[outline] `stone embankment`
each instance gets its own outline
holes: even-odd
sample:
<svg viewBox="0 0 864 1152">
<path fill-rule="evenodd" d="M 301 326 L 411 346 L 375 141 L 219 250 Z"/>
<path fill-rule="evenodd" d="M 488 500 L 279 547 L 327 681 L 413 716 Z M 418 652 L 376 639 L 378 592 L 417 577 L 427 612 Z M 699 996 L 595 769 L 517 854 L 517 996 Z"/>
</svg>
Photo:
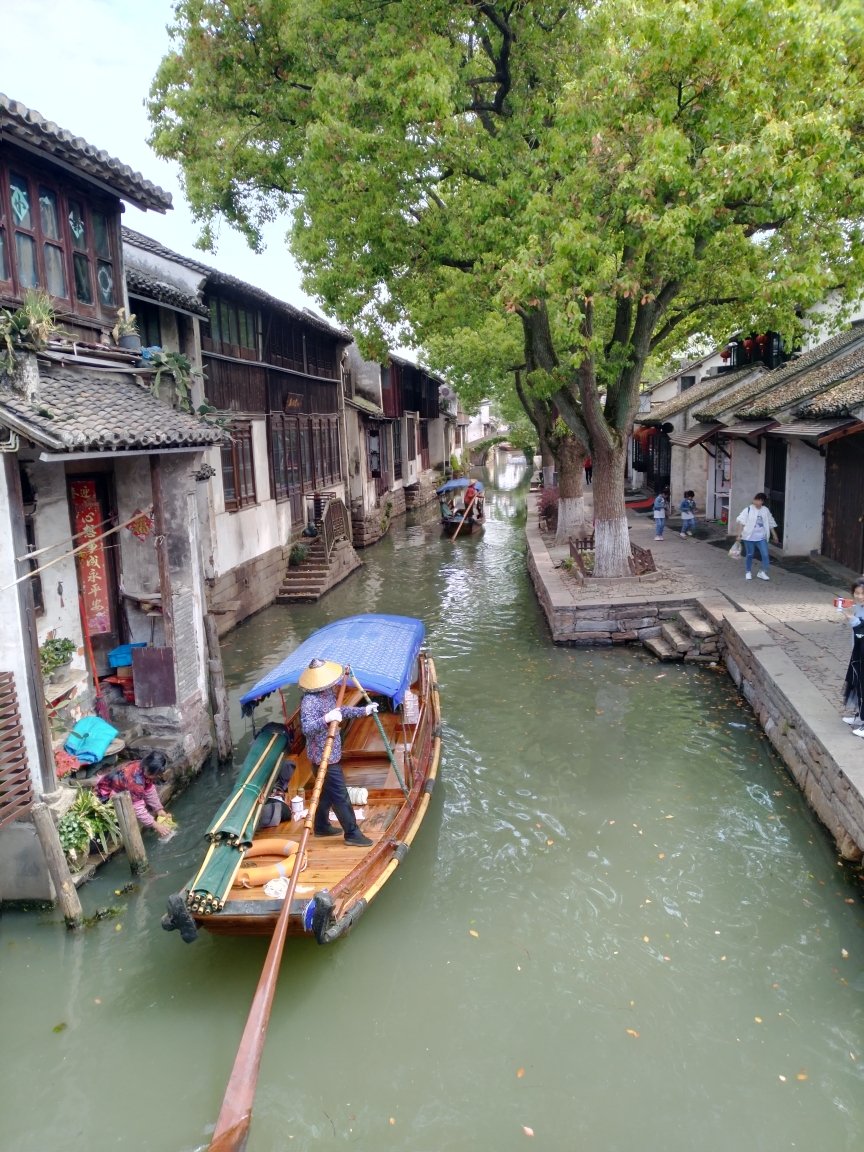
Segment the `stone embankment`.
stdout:
<svg viewBox="0 0 864 1152">
<path fill-rule="evenodd" d="M 788 655 L 779 636 L 749 612 L 741 609 L 719 590 L 697 585 L 692 592 L 672 591 L 662 577 L 633 577 L 614 582 L 598 581 L 594 593 L 583 586 L 578 600 L 572 595 L 570 579 L 554 563 L 541 533 L 530 516 L 526 530 L 528 569 L 555 642 L 587 647 L 640 642 L 660 659 L 723 665 L 750 705 L 764 731 L 798 783 L 814 811 L 833 836 L 840 856 L 858 862 L 864 854 L 864 747 L 851 736 L 823 691 Z"/>
</svg>

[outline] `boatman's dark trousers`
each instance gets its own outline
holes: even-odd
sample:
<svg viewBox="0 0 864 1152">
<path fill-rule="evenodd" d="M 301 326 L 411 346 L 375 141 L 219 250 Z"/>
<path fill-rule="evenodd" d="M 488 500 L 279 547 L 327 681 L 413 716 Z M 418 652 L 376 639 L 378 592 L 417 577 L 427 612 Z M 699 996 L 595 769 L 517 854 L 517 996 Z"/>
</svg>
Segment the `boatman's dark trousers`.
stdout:
<svg viewBox="0 0 864 1152">
<path fill-rule="evenodd" d="M 346 835 L 353 833 L 358 827 L 349 797 L 341 764 L 329 763 L 314 821 L 314 833 L 320 835 L 329 828 L 329 814 L 331 807 Z M 312 765 L 317 775 L 320 766 Z"/>
</svg>

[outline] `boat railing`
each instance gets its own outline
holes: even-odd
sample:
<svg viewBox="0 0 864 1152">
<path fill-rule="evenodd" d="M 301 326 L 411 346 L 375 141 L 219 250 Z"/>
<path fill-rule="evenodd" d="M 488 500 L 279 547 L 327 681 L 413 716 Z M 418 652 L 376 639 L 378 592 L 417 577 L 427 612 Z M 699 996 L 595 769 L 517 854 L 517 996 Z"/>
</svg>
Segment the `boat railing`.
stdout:
<svg viewBox="0 0 864 1152">
<path fill-rule="evenodd" d="M 332 498 L 324 505 L 318 524 L 324 546 L 328 565 L 334 546 L 341 540 L 347 540 L 351 543 L 352 537 L 350 516 L 346 507 L 342 500 L 337 498 Z"/>
</svg>

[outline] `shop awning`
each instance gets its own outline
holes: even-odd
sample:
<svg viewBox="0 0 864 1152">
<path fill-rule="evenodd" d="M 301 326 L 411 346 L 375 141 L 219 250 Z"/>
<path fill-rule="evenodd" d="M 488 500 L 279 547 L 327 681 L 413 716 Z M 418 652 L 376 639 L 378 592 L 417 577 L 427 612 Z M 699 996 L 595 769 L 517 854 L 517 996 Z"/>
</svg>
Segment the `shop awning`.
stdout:
<svg viewBox="0 0 864 1152">
<path fill-rule="evenodd" d="M 864 423 L 854 418 L 817 421 L 796 421 L 786 424 L 780 424 L 771 429 L 772 434 L 786 437 L 814 439 L 820 445 L 827 443 L 835 439 L 864 430 Z"/>
<path fill-rule="evenodd" d="M 689 449 L 701 443 L 712 436 L 724 426 L 717 422 L 697 424 L 683 431 L 671 433 L 668 438 L 671 444 Z"/>
<path fill-rule="evenodd" d="M 777 421 L 770 419 L 764 419 L 747 422 L 743 421 L 727 426 L 724 430 L 723 435 L 728 437 L 739 438 L 746 438 L 760 435 L 768 430 L 774 430 Z"/>
</svg>

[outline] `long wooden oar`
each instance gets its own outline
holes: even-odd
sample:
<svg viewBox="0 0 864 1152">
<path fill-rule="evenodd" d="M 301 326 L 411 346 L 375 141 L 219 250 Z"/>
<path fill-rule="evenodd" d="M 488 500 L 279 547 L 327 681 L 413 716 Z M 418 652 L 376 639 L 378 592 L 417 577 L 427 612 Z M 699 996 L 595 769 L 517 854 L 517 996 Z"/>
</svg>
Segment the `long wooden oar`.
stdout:
<svg viewBox="0 0 864 1152">
<path fill-rule="evenodd" d="M 211 1152 L 244 1152 L 248 1139 L 257 1080 L 288 926 L 291 906 L 309 836 L 311 832 L 334 741 L 340 726 L 334 721 L 330 725 L 297 853 L 283 904 L 255 993 L 209 1148 Z M 346 667 L 335 707 L 341 708 L 351 670 Z"/>
<path fill-rule="evenodd" d="M 471 510 L 477 499 L 476 490 L 474 496 L 465 510 L 462 518 L 452 538 L 455 541 Z"/>
</svg>

